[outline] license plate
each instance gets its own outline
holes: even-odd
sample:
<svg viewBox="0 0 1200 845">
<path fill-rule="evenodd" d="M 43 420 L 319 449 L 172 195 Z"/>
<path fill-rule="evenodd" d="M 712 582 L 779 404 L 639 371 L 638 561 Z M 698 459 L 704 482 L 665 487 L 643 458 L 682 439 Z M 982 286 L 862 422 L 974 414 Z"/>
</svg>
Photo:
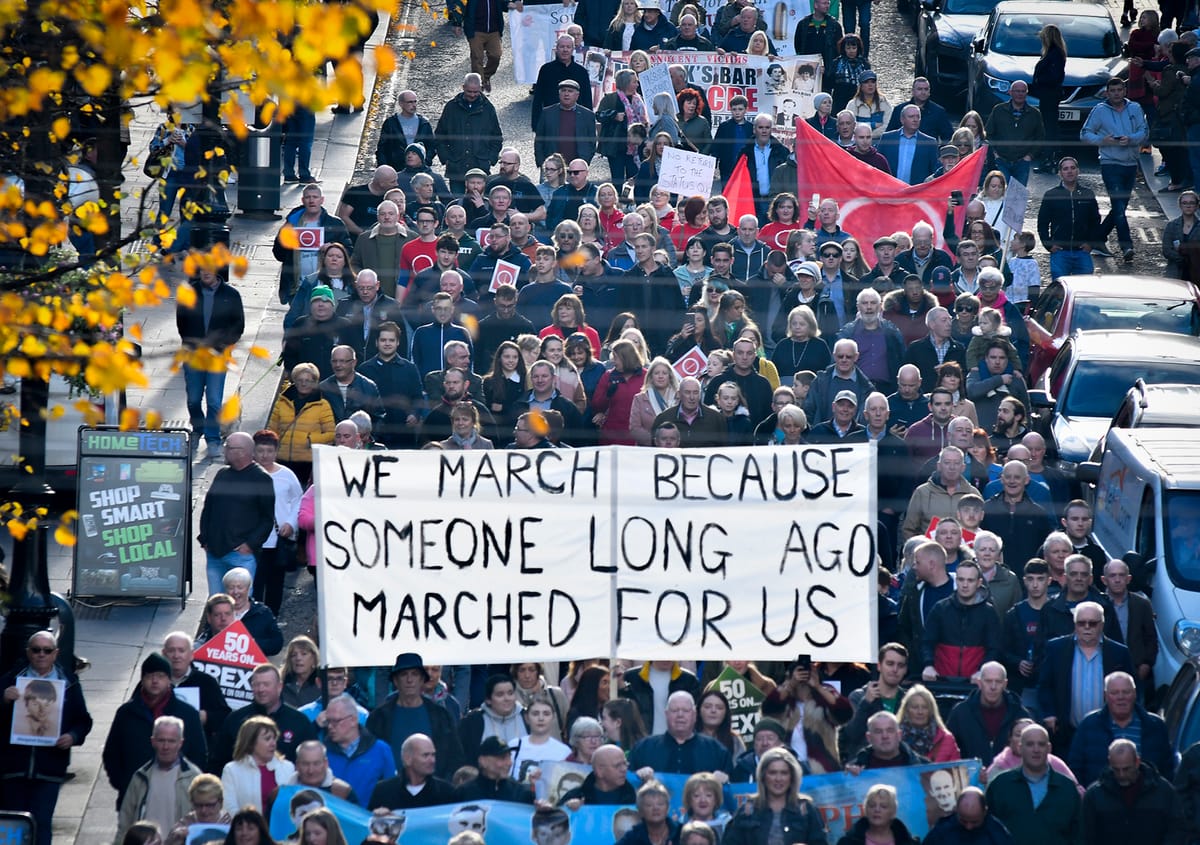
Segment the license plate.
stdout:
<svg viewBox="0 0 1200 845">
<path fill-rule="evenodd" d="M 1080 120 L 1080 110 L 1076 109 L 1069 109 L 1059 108 L 1058 120 L 1063 121 L 1076 121 Z"/>
</svg>

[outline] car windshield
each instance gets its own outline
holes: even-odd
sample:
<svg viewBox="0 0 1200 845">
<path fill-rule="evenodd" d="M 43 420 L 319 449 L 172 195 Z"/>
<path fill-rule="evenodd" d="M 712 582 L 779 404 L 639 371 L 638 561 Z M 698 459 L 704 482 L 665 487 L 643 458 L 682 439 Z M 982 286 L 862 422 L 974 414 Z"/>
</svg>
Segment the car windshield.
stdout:
<svg viewBox="0 0 1200 845">
<path fill-rule="evenodd" d="M 946 14 L 963 14 L 988 15 L 1000 0 L 946 0 L 942 7 L 942 12 Z"/>
<path fill-rule="evenodd" d="M 1068 56 L 1081 59 L 1112 58 L 1120 53 L 1120 41 L 1110 17 L 1099 17 L 1025 13 L 1004 15 L 998 18 L 992 39 L 991 51 L 1014 56 L 1041 56 L 1039 33 L 1046 24 L 1053 24 L 1059 27 L 1066 43 Z"/>
<path fill-rule="evenodd" d="M 1162 300 L 1146 300 L 1094 297 L 1078 300 L 1072 318 L 1072 330 L 1143 329 L 1177 334 L 1196 335 L 1200 332 L 1200 315 L 1194 303 L 1185 299 Z"/>
<path fill-rule="evenodd" d="M 1165 496 L 1165 521 L 1170 533 L 1166 551 L 1168 571 L 1176 585 L 1191 590 L 1200 589 L 1200 490 L 1176 490 Z"/>
<path fill-rule="evenodd" d="M 1200 367 L 1195 362 L 1183 360 L 1150 362 L 1142 361 L 1125 362 L 1109 360 L 1080 361 L 1075 369 L 1068 387 L 1057 410 L 1060 414 L 1070 417 L 1088 417 L 1110 419 L 1116 412 L 1127 391 L 1140 376 L 1149 384 L 1178 383 L 1200 385 Z"/>
</svg>

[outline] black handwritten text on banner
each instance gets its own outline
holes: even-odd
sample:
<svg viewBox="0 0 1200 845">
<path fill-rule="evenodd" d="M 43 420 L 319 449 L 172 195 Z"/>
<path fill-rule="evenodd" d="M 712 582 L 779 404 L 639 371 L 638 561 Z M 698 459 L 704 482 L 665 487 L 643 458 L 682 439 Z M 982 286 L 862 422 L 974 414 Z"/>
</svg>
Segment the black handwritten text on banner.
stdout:
<svg viewBox="0 0 1200 845">
<path fill-rule="evenodd" d="M 317 449 L 317 547 L 320 621 L 332 665 L 384 665 L 399 651 L 416 650 L 430 663 L 511 662 L 535 653 L 542 659 L 573 659 L 610 653 L 642 659 L 783 659 L 804 651 L 835 662 L 872 660 L 875 648 L 874 447 L 753 448 L 688 452 L 613 447 L 597 449 L 469 452 L 365 452 L 326 447 Z"/>
</svg>

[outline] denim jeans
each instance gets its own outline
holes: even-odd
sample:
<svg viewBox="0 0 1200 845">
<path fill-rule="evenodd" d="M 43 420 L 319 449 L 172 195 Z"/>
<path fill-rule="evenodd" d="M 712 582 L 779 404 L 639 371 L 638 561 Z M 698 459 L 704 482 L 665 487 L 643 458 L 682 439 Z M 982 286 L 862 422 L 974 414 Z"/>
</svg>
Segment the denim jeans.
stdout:
<svg viewBox="0 0 1200 845">
<path fill-rule="evenodd" d="M 1014 162 L 1010 162 L 996 157 L 995 162 L 996 168 L 1004 175 L 1006 182 L 1010 181 L 1015 178 L 1018 181 L 1027 186 L 1029 178 L 1032 162 L 1021 159 Z"/>
<path fill-rule="evenodd" d="M 207 575 L 209 595 L 224 591 L 222 580 L 225 574 L 232 569 L 238 567 L 243 567 L 249 571 L 252 579 L 257 569 L 255 554 L 241 554 L 235 550 L 232 550 L 223 555 L 217 555 L 211 552 L 206 552 L 207 562 L 206 571 Z"/>
<path fill-rule="evenodd" d="M 1090 253 L 1080 250 L 1059 250 L 1050 254 L 1050 267 L 1052 279 L 1056 280 L 1062 276 L 1071 275 L 1091 275 L 1094 271 L 1094 265 Z"/>
<path fill-rule="evenodd" d="M 226 371 L 208 372 L 184 365 L 183 369 L 185 382 L 186 401 L 193 433 L 202 434 L 211 446 L 220 443 L 220 430 L 218 416 L 223 400 L 223 394 L 226 377 Z"/>
<path fill-rule="evenodd" d="M 870 26 L 872 9 L 872 0 L 842 0 L 841 10 L 843 29 L 845 33 L 857 32 L 863 43 L 863 57 L 869 53 Z M 857 28 L 854 22 L 857 12 Z"/>
<path fill-rule="evenodd" d="M 1132 248 L 1132 238 L 1126 215 L 1126 211 L 1136 179 L 1138 168 L 1134 166 L 1107 164 L 1101 163 L 1100 168 L 1102 180 L 1110 199 L 1110 211 L 1102 222 L 1101 233 L 1101 247 L 1111 232 L 1116 229 L 1119 245 L 1122 250 Z"/>
<path fill-rule="evenodd" d="M 19 777 L 4 780 L 3 795 L 0 805 L 4 810 L 27 812 L 32 815 L 37 826 L 36 845 L 52 845 L 52 822 L 61 785 L 60 783 L 31 778 Z"/>
<path fill-rule="evenodd" d="M 310 162 L 316 123 L 315 114 L 310 110 L 297 106 L 296 111 L 286 120 L 284 128 L 284 138 L 281 150 L 283 174 L 288 175 L 296 174 L 297 157 L 299 166 L 299 178 L 305 181 L 311 179 Z"/>
</svg>

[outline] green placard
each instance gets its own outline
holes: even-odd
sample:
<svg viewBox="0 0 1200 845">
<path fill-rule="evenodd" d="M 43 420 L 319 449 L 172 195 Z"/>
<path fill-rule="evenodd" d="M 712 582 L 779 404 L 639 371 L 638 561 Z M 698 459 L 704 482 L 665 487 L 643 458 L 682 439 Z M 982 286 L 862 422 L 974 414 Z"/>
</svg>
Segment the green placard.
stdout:
<svg viewBox="0 0 1200 845">
<path fill-rule="evenodd" d="M 751 683 L 732 667 L 726 666 L 720 674 L 710 683 L 708 688 L 720 691 L 729 702 L 732 720 L 732 729 L 734 733 L 740 735 L 748 747 L 752 744 L 754 727 L 760 714 L 760 708 L 766 696 L 764 692 Z"/>
</svg>

